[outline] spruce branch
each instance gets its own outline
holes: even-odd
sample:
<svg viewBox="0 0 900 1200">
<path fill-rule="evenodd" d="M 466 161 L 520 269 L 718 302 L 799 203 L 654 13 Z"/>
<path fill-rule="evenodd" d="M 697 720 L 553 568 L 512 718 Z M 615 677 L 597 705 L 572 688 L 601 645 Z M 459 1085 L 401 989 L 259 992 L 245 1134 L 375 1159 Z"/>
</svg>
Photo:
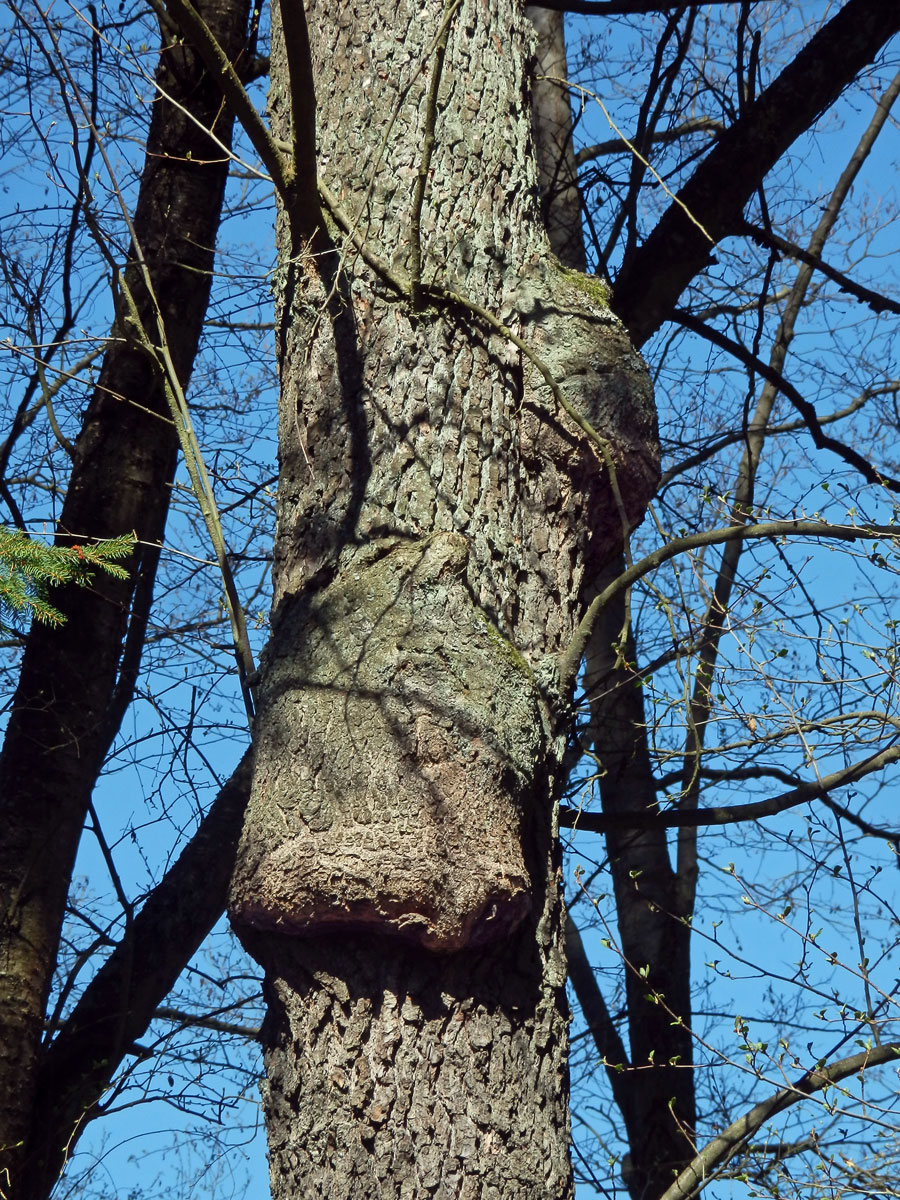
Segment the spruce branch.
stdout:
<svg viewBox="0 0 900 1200">
<path fill-rule="evenodd" d="M 57 627 L 65 623 L 65 615 L 48 600 L 48 590 L 71 582 L 84 588 L 92 584 L 97 569 L 114 578 L 127 578 L 128 570 L 119 562 L 130 555 L 137 538 L 131 533 L 92 544 L 75 542 L 70 546 L 49 545 L 18 529 L 10 530 L 0 526 L 0 631 L 14 630 L 17 619 L 29 615 L 42 623 Z"/>
</svg>

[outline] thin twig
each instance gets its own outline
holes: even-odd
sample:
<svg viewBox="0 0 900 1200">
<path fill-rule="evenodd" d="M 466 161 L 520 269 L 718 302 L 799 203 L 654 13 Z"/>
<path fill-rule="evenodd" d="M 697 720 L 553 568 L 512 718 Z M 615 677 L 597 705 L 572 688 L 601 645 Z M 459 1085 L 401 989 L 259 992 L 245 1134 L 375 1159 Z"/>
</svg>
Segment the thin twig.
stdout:
<svg viewBox="0 0 900 1200">
<path fill-rule="evenodd" d="M 781 795 L 739 805 L 663 811 L 649 808 L 642 812 L 599 813 L 561 807 L 559 817 L 561 827 L 574 828 L 589 832 L 605 832 L 612 829 L 640 829 L 655 828 L 690 829 L 750 822 L 774 816 L 814 800 L 821 800 L 831 807 L 829 792 L 856 782 L 900 759 L 900 747 L 893 746 L 822 778 L 803 783 Z M 888 831 L 878 831 L 889 840 Z"/>
<path fill-rule="evenodd" d="M 268 170 L 276 187 L 285 199 L 289 198 L 295 178 L 295 167 L 280 152 L 270 131 L 257 110 L 224 50 L 189 0 L 166 0 L 167 8 L 190 39 L 192 45 L 218 84 L 262 161 Z"/>
<path fill-rule="evenodd" d="M 144 327 L 134 298 L 123 274 L 113 261 L 114 276 L 126 310 L 121 317 L 121 331 L 139 350 L 147 355 L 157 368 L 196 499 L 209 535 L 223 582 L 242 694 L 249 724 L 252 728 L 255 712 L 255 690 L 251 681 L 256 674 L 244 616 L 230 564 L 212 487 L 187 404 L 168 346 L 165 324 L 155 291 L 151 274 L 105 147 L 77 84 L 60 54 L 63 72 L 82 112 L 90 135 L 104 162 L 132 243 L 136 263 L 151 307 L 158 341 L 151 338 Z M 87 223 L 105 257 L 112 258 L 90 213 L 88 180 L 82 180 L 89 202 L 84 206 Z M 45 27 L 58 52 L 56 35 L 45 17 Z"/>
<path fill-rule="evenodd" d="M 435 141 L 435 130 L 437 115 L 437 103 L 444 61 L 452 19 L 463 0 L 446 0 L 444 11 L 434 50 L 434 62 L 426 100 L 424 124 L 424 141 L 414 193 L 410 219 L 410 297 L 413 310 L 418 311 L 422 308 L 421 283 L 422 259 L 421 236 L 421 216 Z"/>
<path fill-rule="evenodd" d="M 900 536 L 900 526 L 891 525 L 845 526 L 822 521 L 790 519 L 763 523 L 741 524 L 700 532 L 675 539 L 647 555 L 621 574 L 595 597 L 586 611 L 569 645 L 559 658 L 561 686 L 566 690 L 574 684 L 576 672 L 591 632 L 603 608 L 618 591 L 631 586 L 638 580 L 680 554 L 707 546 L 722 544 L 736 539 L 755 540 L 784 537 L 814 537 L 845 541 L 889 539 L 895 542 Z"/>
<path fill-rule="evenodd" d="M 900 1043 L 874 1047 L 831 1064 L 808 1071 L 794 1084 L 781 1089 L 766 1100 L 759 1103 L 706 1145 L 663 1194 L 660 1200 L 687 1200 L 695 1196 L 718 1177 L 719 1169 L 735 1155 L 761 1126 L 774 1116 L 797 1103 L 849 1077 L 872 1067 L 898 1061 L 900 1057 Z"/>
</svg>

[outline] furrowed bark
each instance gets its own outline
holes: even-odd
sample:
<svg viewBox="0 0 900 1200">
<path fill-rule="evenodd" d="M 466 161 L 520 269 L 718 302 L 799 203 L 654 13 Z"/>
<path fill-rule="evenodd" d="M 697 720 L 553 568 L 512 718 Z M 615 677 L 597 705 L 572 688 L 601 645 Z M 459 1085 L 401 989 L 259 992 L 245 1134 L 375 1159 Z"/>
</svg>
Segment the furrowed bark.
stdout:
<svg viewBox="0 0 900 1200">
<path fill-rule="evenodd" d="M 9 1200 L 46 1194 L 20 1165 L 28 1158 L 45 1007 L 55 964 L 68 887 L 89 798 L 120 721 L 135 672 L 130 660 L 126 680 L 118 676 L 130 623 L 145 619 L 157 556 L 154 546 L 163 536 L 178 443 L 149 357 L 114 333 L 76 445 L 73 469 L 58 527 L 58 540 L 105 538 L 134 530 L 140 541 L 127 582 L 100 576 L 92 589 L 70 589 L 53 597 L 68 619 L 61 630 L 35 624 L 30 633 L 0 762 L 0 797 L 4 835 L 0 845 L 0 896 L 3 937 L 0 995 L 0 1180 Z M 134 225 L 162 310 L 171 354 L 183 386 L 187 384 L 205 316 L 228 163 L 206 134 L 175 105 L 161 99 L 154 106 Z M 219 93 L 189 50 L 165 40 L 157 79 L 162 89 L 227 145 L 232 127 Z M 241 0 L 216 0 L 203 6 L 205 17 L 235 60 L 244 48 L 248 5 Z M 131 264 L 124 275 L 148 328 L 155 328 L 139 271 Z"/>
<path fill-rule="evenodd" d="M 352 14 L 316 0 L 307 9 L 318 114 L 320 178 L 366 244 L 340 260 L 324 234 L 309 248 L 281 216 L 278 299 L 281 383 L 281 464 L 272 639 L 262 665 L 256 768 L 231 899 L 232 921 L 267 973 L 266 1103 L 273 1196 L 376 1197 L 419 1195 L 522 1197 L 569 1195 L 565 975 L 554 816 L 562 747 L 554 662 L 577 624 L 583 590 L 622 528 L 602 453 L 558 405 L 533 364 L 464 305 L 441 303 L 441 288 L 463 293 L 513 329 L 547 360 L 568 401 L 606 436 L 627 508 L 636 517 L 657 476 L 653 415 L 646 372 L 589 282 L 563 271 L 549 254 L 536 199 L 526 73 L 529 34 L 520 10 L 511 3 L 356 5 Z M 422 294 L 433 306 L 416 312 L 403 296 L 421 152 L 430 128 L 435 138 L 420 220 Z M 289 133 L 287 74 L 276 27 L 270 104 L 278 138 Z M 452 19 L 438 88 L 432 46 L 447 15 Z"/>
<path fill-rule="evenodd" d="M 886 42 L 900 30 L 900 7 L 877 0 L 850 0 L 813 38 L 730 128 L 722 133 L 706 157 L 645 241 L 624 263 L 616 281 L 612 305 L 629 330 L 635 344 L 640 347 L 668 319 L 682 291 L 710 263 L 715 243 L 741 230 L 744 208 L 764 177 L 800 134 L 808 130 L 844 89 L 879 54 Z"/>
</svg>

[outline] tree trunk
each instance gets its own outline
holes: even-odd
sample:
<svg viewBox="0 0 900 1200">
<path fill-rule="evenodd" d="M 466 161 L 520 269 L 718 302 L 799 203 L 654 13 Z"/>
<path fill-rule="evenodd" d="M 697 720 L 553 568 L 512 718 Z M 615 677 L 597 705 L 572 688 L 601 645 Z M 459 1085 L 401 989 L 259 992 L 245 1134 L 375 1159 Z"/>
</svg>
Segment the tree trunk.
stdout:
<svg viewBox="0 0 900 1200">
<path fill-rule="evenodd" d="M 568 1149 L 565 974 L 554 809 L 567 719 L 555 665 L 578 623 L 584 588 L 651 493 L 657 472 L 652 403 L 647 372 L 589 280 L 563 270 L 549 252 L 541 219 L 530 126 L 529 76 L 532 35 L 519 7 L 508 2 L 337 7 L 315 0 L 307 6 L 323 192 L 340 192 L 337 225 L 355 231 L 341 246 L 335 224 L 306 243 L 284 213 L 279 222 L 280 479 L 272 638 L 262 664 L 254 781 L 232 890 L 231 919 L 266 971 L 265 1096 L 274 1197 L 568 1196 L 572 1188 Z M 298 89 L 299 9 L 284 7 L 289 56 L 275 27 L 271 104 L 277 137 L 290 138 L 289 57 Z M 416 185 L 425 184 L 418 255 Z M 607 462 L 613 464 L 625 511 L 613 499 Z M 433 47 L 446 20 L 446 59 Z"/>
<path fill-rule="evenodd" d="M 560 81 L 569 79 L 563 13 L 543 8 L 527 6 L 526 13 L 537 33 L 536 77 L 533 86 L 532 121 L 536 152 L 543 219 L 553 251 L 565 266 L 579 270 L 585 270 L 586 259 L 582 226 L 582 206 L 573 143 L 573 122 L 570 92 Z"/>
<path fill-rule="evenodd" d="M 177 442 L 158 380 L 147 354 L 128 343 L 118 331 L 111 342 L 77 442 L 72 473 L 57 532 L 63 544 L 135 531 L 139 539 L 128 581 L 99 577 L 90 590 L 73 587 L 53 594 L 68 620 L 61 629 L 32 625 L 0 762 L 3 837 L 0 842 L 3 949 L 0 982 L 0 1179 L 8 1199 L 46 1195 L 85 1120 L 85 1110 L 77 1107 L 66 1130 L 51 1122 L 55 1143 L 46 1142 L 47 1125 L 33 1116 L 45 1012 L 73 866 L 90 795 L 134 688 L 175 466 Z M 187 384 L 205 318 L 228 162 L 203 129 L 212 128 L 222 143 L 229 144 L 232 122 L 222 107 L 221 94 L 191 52 L 164 37 L 157 82 L 168 100 L 155 102 L 134 225 L 161 309 L 171 354 L 183 386 Z M 244 0 L 210 0 L 202 5 L 204 16 L 233 60 L 245 48 L 248 5 Z M 124 274 L 148 330 L 156 329 L 140 272 L 132 260 Z M 82 1075 L 103 1074 L 103 1064 L 87 1062 Z"/>
<path fill-rule="evenodd" d="M 625 964 L 630 1062 L 594 979 L 590 976 L 577 931 L 569 927 L 568 940 L 578 946 L 572 983 L 602 1060 L 607 1060 L 612 1092 L 622 1114 L 629 1151 L 622 1174 L 632 1200 L 653 1200 L 692 1158 L 695 1111 L 690 1023 L 690 924 L 679 920 L 678 879 L 671 867 L 665 830 L 607 832 L 606 842 L 615 895 L 620 944 Z M 621 593 L 605 608 L 588 643 L 583 683 L 591 714 L 587 738 L 601 765 L 600 791 L 604 811 L 646 813 L 656 806 L 642 689 L 635 687 L 633 671 L 618 665 L 615 645 L 625 623 L 625 600 Z M 563 14 L 542 9 L 527 9 L 539 35 L 539 74 L 548 77 L 535 83 L 533 124 L 539 165 L 543 215 L 552 247 L 565 265 L 581 268 L 585 263 L 569 94 L 552 80 L 567 78 Z M 596 580 L 595 593 L 626 569 L 619 550 Z M 628 646 L 627 661 L 634 661 L 634 646 Z M 621 1072 L 621 1066 L 643 1068 Z"/>
<path fill-rule="evenodd" d="M 608 830 L 605 841 L 615 896 L 619 944 L 624 966 L 630 1070 L 622 1081 L 628 1097 L 623 1110 L 629 1147 L 622 1174 L 632 1200 L 656 1200 L 694 1155 L 695 1099 L 691 1024 L 691 912 L 680 908 L 681 880 L 671 864 L 665 829 Z M 619 662 L 615 649 L 625 621 L 625 607 L 621 592 L 603 613 L 588 647 L 583 683 L 590 703 L 589 743 L 597 757 L 601 774 L 600 793 L 604 813 L 646 814 L 657 808 L 642 688 L 636 686 L 634 669 Z M 620 573 L 625 565 L 619 556 L 598 580 L 598 590 Z M 629 631 L 624 660 L 633 665 L 636 651 Z"/>
</svg>

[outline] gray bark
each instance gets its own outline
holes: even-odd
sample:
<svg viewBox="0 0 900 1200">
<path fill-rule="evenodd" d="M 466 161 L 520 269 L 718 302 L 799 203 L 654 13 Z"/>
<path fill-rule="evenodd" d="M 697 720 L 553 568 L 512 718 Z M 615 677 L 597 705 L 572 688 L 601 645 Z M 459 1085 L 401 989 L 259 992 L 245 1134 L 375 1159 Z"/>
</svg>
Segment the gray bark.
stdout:
<svg viewBox="0 0 900 1200">
<path fill-rule="evenodd" d="M 652 402 L 646 370 L 595 289 L 553 259 L 542 227 L 529 119 L 530 33 L 517 6 L 465 2 L 454 12 L 437 100 L 434 149 L 422 213 L 422 283 L 432 306 L 420 312 L 329 231 L 308 242 L 281 216 L 278 297 L 281 465 L 272 639 L 262 666 L 254 780 L 232 890 L 231 919 L 267 976 L 266 1090 L 273 1196 L 569 1196 L 565 975 L 554 812 L 565 728 L 564 700 L 554 685 L 556 660 L 576 627 L 584 589 L 622 533 L 605 457 L 613 461 L 627 516 L 637 517 L 657 478 Z M 306 8 L 318 111 L 319 173 L 375 253 L 398 275 L 410 270 L 412 199 L 431 118 L 426 104 L 442 5 L 356 5 L 352 14 L 316 0 Z M 576 414 L 601 429 L 603 451 L 560 406 L 532 360 L 463 303 L 434 299 L 440 285 L 494 313 L 544 359 Z M 277 28 L 270 102 L 278 136 L 287 139 L 291 105 Z"/>
</svg>

